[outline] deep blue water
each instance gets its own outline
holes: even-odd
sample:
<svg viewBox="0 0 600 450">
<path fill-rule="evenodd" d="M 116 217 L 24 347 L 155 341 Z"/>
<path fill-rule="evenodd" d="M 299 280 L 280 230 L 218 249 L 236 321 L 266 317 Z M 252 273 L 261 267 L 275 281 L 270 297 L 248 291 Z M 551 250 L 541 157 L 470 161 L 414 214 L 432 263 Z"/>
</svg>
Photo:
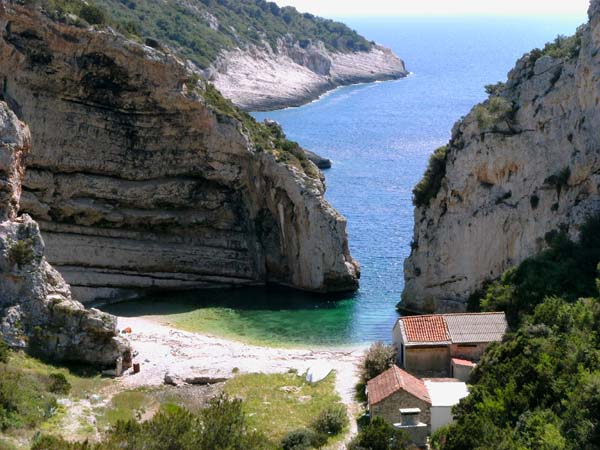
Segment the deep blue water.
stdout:
<svg viewBox="0 0 600 450">
<path fill-rule="evenodd" d="M 449 139 L 452 126 L 477 103 L 485 99 L 484 86 L 504 79 L 517 59 L 532 48 L 541 46 L 559 34 L 572 34 L 585 17 L 512 18 L 508 17 L 430 18 L 357 19 L 344 20 L 365 36 L 393 49 L 405 62 L 412 76 L 398 81 L 342 88 L 309 105 L 273 112 L 254 114 L 257 119 L 273 118 L 283 125 L 288 137 L 334 161 L 333 168 L 326 171 L 328 200 L 347 217 L 351 252 L 362 264 L 361 290 L 354 298 L 352 325 L 357 340 L 389 339 L 391 326 L 397 316 L 394 309 L 403 288 L 403 261 L 409 255 L 413 228 L 412 189 L 423 173 L 430 153 Z"/>
<path fill-rule="evenodd" d="M 206 323 L 213 323 L 209 330 L 225 328 L 228 335 L 298 344 L 334 344 L 390 340 L 391 328 L 397 315 L 395 308 L 403 288 L 403 261 L 407 257 L 413 229 L 412 187 L 417 183 L 425 169 L 430 153 L 449 139 L 452 125 L 485 97 L 484 86 L 505 79 L 507 73 L 522 54 L 551 40 L 558 34 L 572 34 L 585 17 L 515 18 L 510 17 L 350 19 L 345 21 L 364 35 L 392 49 L 403 58 L 412 74 L 408 78 L 397 81 L 341 88 L 306 106 L 274 112 L 254 114 L 257 119 L 271 118 L 280 122 L 290 138 L 334 161 L 333 168 L 326 171 L 328 200 L 347 217 L 351 252 L 362 264 L 361 288 L 357 294 L 339 302 L 318 303 L 311 297 L 278 290 L 247 290 L 232 292 L 202 292 L 173 296 L 161 303 L 156 299 L 148 301 L 146 310 L 139 301 L 131 308 L 132 314 L 154 314 L 166 316 L 185 313 L 187 326 L 197 320 L 199 329 L 206 329 Z M 128 306 L 124 305 L 112 311 L 126 315 Z"/>
</svg>

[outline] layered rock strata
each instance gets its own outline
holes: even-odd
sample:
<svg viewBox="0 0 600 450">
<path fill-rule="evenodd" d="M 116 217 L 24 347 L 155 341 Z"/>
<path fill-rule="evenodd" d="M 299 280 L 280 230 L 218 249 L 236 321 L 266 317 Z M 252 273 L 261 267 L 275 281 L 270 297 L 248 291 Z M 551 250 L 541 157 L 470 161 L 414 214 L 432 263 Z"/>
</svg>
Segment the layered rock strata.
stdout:
<svg viewBox="0 0 600 450">
<path fill-rule="evenodd" d="M 118 336 L 115 317 L 93 309 L 87 310 L 78 302 L 73 300 L 69 287 L 58 272 L 50 266 L 44 255 L 44 244 L 37 224 L 27 215 L 17 216 L 24 167 L 23 160 L 30 148 L 30 136 L 28 128 L 17 118 L 4 102 L 0 102 L 0 325 L 1 337 L 13 347 L 23 349 L 53 360 L 85 362 L 101 366 L 114 367 L 119 358 L 126 369 L 131 362 L 131 353 L 128 343 Z"/>
<path fill-rule="evenodd" d="M 0 77 L 3 97 L 31 127 L 34 149 L 27 159 L 28 168 L 23 184 L 22 209 L 38 222 L 45 240 L 47 258 L 64 276 L 78 298 L 85 301 L 120 298 L 155 290 L 252 285 L 276 283 L 321 293 L 357 289 L 358 265 L 349 254 L 345 220 L 323 198 L 325 188 L 315 166 L 306 161 L 306 168 L 293 164 L 276 152 L 266 151 L 251 139 L 252 124 L 240 121 L 241 115 L 224 112 L 223 99 L 214 93 L 175 56 L 127 40 L 112 32 L 74 28 L 52 22 L 33 10 L 0 5 Z"/>
<path fill-rule="evenodd" d="M 271 110 L 301 105 L 316 99 L 324 93 L 339 86 L 353 84 L 402 78 L 408 74 L 403 61 L 389 49 L 376 45 L 370 51 L 345 53 L 328 51 L 320 41 L 303 49 L 298 42 L 288 42 L 280 40 L 275 52 L 268 46 L 234 50 L 224 52 L 208 72 L 208 76 L 222 93 L 240 107 L 247 110 Z"/>
<path fill-rule="evenodd" d="M 429 203 L 415 208 L 415 227 L 412 253 L 405 263 L 405 286 L 401 308 L 419 311 L 445 311 L 464 310 L 468 296 L 488 281 L 497 278 L 505 271 L 546 248 L 545 236 L 552 231 L 565 229 L 572 238 L 577 238 L 579 227 L 587 217 L 600 211 L 600 133 L 600 2 L 594 0 L 590 9 L 590 22 L 578 31 L 577 38 L 554 50 L 555 57 L 536 50 L 523 57 L 509 74 L 506 85 L 497 87 L 498 94 L 476 108 L 454 127 L 445 162 L 446 167 L 439 191 Z"/>
</svg>

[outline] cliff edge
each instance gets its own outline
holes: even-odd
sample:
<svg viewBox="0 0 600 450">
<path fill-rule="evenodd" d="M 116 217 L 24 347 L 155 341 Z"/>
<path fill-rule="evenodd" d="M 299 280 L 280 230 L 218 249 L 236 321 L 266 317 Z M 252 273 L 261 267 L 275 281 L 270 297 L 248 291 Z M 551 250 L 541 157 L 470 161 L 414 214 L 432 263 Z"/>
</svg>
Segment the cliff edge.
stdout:
<svg viewBox="0 0 600 450">
<path fill-rule="evenodd" d="M 450 143 L 437 151 L 423 180 L 415 189 L 415 221 L 412 253 L 405 263 L 405 287 L 399 308 L 415 311 L 464 311 L 469 296 L 482 287 L 486 281 L 496 279 L 505 271 L 546 248 L 548 233 L 562 229 L 576 240 L 579 227 L 589 215 L 600 212 L 599 185 L 600 181 L 600 2 L 594 0 L 589 11 L 590 21 L 571 38 L 559 38 L 541 50 L 534 50 L 518 61 L 505 83 L 489 87 L 490 99 L 476 107 L 454 127 Z"/>
<path fill-rule="evenodd" d="M 387 48 L 376 45 L 367 51 L 341 53 L 330 51 L 320 42 L 302 48 L 298 42 L 287 42 L 279 39 L 276 52 L 265 46 L 223 52 L 207 75 L 222 93 L 240 107 L 246 110 L 271 110 L 302 105 L 316 99 L 324 93 L 339 86 L 369 82 L 398 79 L 409 75 L 403 61 Z"/>
<path fill-rule="evenodd" d="M 0 76 L 3 98 L 32 129 L 32 151 L 26 159 L 28 169 L 23 182 L 22 209 L 39 223 L 46 245 L 46 257 L 62 274 L 82 301 L 119 298 L 155 290 L 254 285 L 275 283 L 317 292 L 351 291 L 358 287 L 359 267 L 349 253 L 345 220 L 325 200 L 322 174 L 297 146 L 234 107 L 181 60 L 167 52 L 124 39 L 109 28 L 74 27 L 52 21 L 38 11 L 4 3 L 0 5 Z"/>
<path fill-rule="evenodd" d="M 53 360 L 85 362 L 104 367 L 115 367 L 116 360 L 120 358 L 125 369 L 131 364 L 131 350 L 128 343 L 117 334 L 116 318 L 94 309 L 88 310 L 72 298 L 69 287 L 58 272 L 48 264 L 44 255 L 44 244 L 37 224 L 27 215 L 18 216 L 21 182 L 25 170 L 23 161 L 30 149 L 30 135 L 28 127 L 21 122 L 4 102 L 0 102 L 0 337 L 10 345 Z"/>
</svg>

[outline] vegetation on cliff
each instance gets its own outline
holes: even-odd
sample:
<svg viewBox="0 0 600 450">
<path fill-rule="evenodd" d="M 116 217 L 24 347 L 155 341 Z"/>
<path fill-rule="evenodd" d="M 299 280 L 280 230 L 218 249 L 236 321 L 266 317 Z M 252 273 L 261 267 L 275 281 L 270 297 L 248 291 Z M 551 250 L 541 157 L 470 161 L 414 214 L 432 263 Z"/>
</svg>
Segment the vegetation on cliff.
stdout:
<svg viewBox="0 0 600 450">
<path fill-rule="evenodd" d="M 432 199 L 436 197 L 441 187 L 441 183 L 446 173 L 446 163 L 449 146 L 445 145 L 437 149 L 431 156 L 429 160 L 429 164 L 422 179 L 418 183 L 413 190 L 413 202 L 416 207 L 422 207 L 427 206 Z"/>
<path fill-rule="evenodd" d="M 125 33 L 153 39 L 171 47 L 203 68 L 209 67 L 221 51 L 238 47 L 244 48 L 250 45 L 262 46 L 266 43 L 276 52 L 278 39 L 290 38 L 305 48 L 312 42 L 322 41 L 329 50 L 342 52 L 369 51 L 373 44 L 342 23 L 317 17 L 307 13 L 300 13 L 293 7 L 278 7 L 275 3 L 262 0 L 201 0 L 164 2 L 157 0 L 95 0 L 95 3 L 78 0 L 23 0 L 29 3 L 40 3 L 53 17 L 69 20 L 68 14 L 74 14 L 91 24 L 109 23 Z"/>
<path fill-rule="evenodd" d="M 471 378 L 471 394 L 456 407 L 456 423 L 442 430 L 436 437 L 436 448 L 444 450 L 462 450 L 491 448 L 507 450 L 534 448 L 553 450 L 600 449 L 600 335 L 600 299 L 598 292 L 597 268 L 600 261 L 600 219 L 594 216 L 583 226 L 579 243 L 570 242 L 562 231 L 547 237 L 551 248 L 539 256 L 526 261 L 489 286 L 480 299 L 479 306 L 486 310 L 506 310 L 515 330 L 503 342 L 489 348 Z"/>
</svg>

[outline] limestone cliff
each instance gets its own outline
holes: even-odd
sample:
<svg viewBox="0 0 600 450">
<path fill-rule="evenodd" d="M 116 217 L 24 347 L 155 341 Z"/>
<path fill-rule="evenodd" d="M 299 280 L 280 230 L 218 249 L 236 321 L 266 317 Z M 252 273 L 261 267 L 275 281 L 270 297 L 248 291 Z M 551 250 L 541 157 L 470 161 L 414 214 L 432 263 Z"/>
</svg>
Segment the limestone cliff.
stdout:
<svg viewBox="0 0 600 450">
<path fill-rule="evenodd" d="M 419 311 L 428 310 L 447 311 L 464 309 L 468 297 L 487 280 L 495 279 L 508 269 L 545 248 L 546 233 L 563 228 L 574 238 L 578 236 L 578 228 L 588 215 L 600 211 L 599 185 L 600 177 L 600 1 L 594 0 L 589 12 L 590 20 L 573 38 L 562 40 L 524 56 L 509 74 L 507 84 L 494 87 L 494 94 L 455 126 L 449 146 L 439 153 L 446 169 L 434 171 L 442 180 L 425 180 L 419 187 L 428 186 L 431 196 L 424 195 L 415 211 L 415 228 L 411 254 L 405 263 L 405 287 L 400 307 Z"/>
<path fill-rule="evenodd" d="M 117 335 L 116 318 L 96 310 L 87 310 L 79 303 L 73 300 L 68 286 L 57 271 L 49 265 L 44 256 L 44 244 L 37 225 L 27 214 L 17 218 L 22 179 L 24 172 L 23 160 L 30 148 L 30 136 L 28 128 L 20 122 L 4 102 L 0 102 L 0 338 L 5 340 L 13 347 L 27 350 L 55 360 L 85 362 L 103 366 L 113 366 L 118 358 L 122 358 L 125 368 L 131 361 L 131 352 L 128 344 Z"/>
<path fill-rule="evenodd" d="M 3 97 L 32 130 L 33 150 L 27 160 L 28 169 L 23 184 L 22 209 L 39 223 L 46 245 L 47 259 L 61 272 L 79 299 L 89 300 L 139 294 L 149 290 L 251 285 L 276 283 L 319 292 L 357 289 L 358 267 L 348 251 L 345 220 L 323 198 L 325 187 L 316 167 L 285 141 L 278 148 L 263 127 L 231 106 L 175 56 L 128 40 L 112 31 L 76 28 L 50 21 L 34 10 L 0 4 L 0 73 Z"/>
<path fill-rule="evenodd" d="M 317 98 L 324 93 L 338 86 L 360 83 L 396 79 L 404 77 L 408 74 L 403 61 L 390 50 L 376 45 L 368 51 L 356 52 L 331 52 L 320 42 L 303 49 L 298 42 L 289 42 L 279 40 L 276 52 L 267 46 L 246 48 L 223 52 L 217 61 L 208 72 L 208 76 L 222 93 L 243 109 L 250 110 L 270 110 L 304 104 Z"/>
</svg>

